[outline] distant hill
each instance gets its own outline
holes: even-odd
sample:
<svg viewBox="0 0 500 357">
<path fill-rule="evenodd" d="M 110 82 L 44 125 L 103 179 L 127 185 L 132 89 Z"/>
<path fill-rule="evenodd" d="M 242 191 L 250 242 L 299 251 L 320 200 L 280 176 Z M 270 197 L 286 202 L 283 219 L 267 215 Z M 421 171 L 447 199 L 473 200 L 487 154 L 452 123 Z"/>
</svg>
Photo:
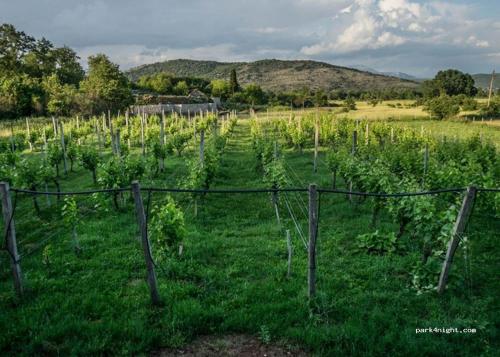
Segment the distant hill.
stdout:
<svg viewBox="0 0 500 357">
<path fill-rule="evenodd" d="M 412 81 L 350 68 L 337 66 L 322 62 L 303 60 L 294 60 L 290 61 L 270 59 L 251 62 L 235 62 L 229 63 L 210 61 L 202 61 L 182 59 L 178 59 L 144 65 L 130 69 L 126 74 L 131 81 L 136 81 L 140 76 L 153 74 L 161 72 L 167 72 L 176 76 L 183 76 L 198 77 L 208 79 L 224 79 L 229 80 L 230 72 L 233 68 L 236 70 L 240 84 L 245 85 L 251 83 L 256 83 L 264 89 L 279 92 L 295 90 L 306 87 L 314 90 L 321 89 L 329 91 L 334 89 L 357 90 L 365 90 L 395 88 L 418 88 L 418 83 Z"/>
<path fill-rule="evenodd" d="M 485 89 L 489 89 L 491 78 L 491 73 L 489 74 L 478 74 L 472 75 L 472 76 L 475 81 L 476 88 L 477 87 Z M 496 90 L 500 88 L 500 73 L 496 73 L 493 86 Z"/>
<path fill-rule="evenodd" d="M 351 67 L 362 71 L 370 72 L 371 73 L 384 75 L 412 81 L 423 81 L 423 79 L 417 77 L 403 72 L 385 72 L 376 70 L 370 67 L 369 67 L 362 65 L 358 65 Z"/>
</svg>

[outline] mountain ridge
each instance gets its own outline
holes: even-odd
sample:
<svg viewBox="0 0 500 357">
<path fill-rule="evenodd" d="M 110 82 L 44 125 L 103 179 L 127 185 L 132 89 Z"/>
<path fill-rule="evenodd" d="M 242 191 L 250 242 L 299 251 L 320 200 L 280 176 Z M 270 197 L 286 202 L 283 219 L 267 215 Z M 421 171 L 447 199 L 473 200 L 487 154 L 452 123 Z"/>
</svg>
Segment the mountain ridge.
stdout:
<svg viewBox="0 0 500 357">
<path fill-rule="evenodd" d="M 415 89 L 419 86 L 418 82 L 377 73 L 372 73 L 358 69 L 334 65 L 324 62 L 309 60 L 289 60 L 267 59 L 250 62 L 226 62 L 180 59 L 166 61 L 143 65 L 129 69 L 125 73 L 130 80 L 136 81 L 140 76 L 166 72 L 179 77 L 198 77 L 210 80 L 217 79 L 229 80 L 229 74 L 232 69 L 236 70 L 240 84 L 245 85 L 252 83 L 258 84 L 265 90 L 280 92 L 298 90 L 305 87 L 315 91 L 319 89 L 329 91 L 337 89 L 350 90 L 358 90 L 411 89 Z"/>
</svg>

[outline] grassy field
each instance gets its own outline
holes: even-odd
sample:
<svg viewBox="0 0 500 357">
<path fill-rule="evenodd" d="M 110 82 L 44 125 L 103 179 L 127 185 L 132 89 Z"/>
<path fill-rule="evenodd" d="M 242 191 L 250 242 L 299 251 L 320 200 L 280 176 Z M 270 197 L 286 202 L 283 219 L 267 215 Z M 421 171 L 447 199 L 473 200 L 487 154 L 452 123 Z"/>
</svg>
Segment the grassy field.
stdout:
<svg viewBox="0 0 500 357">
<path fill-rule="evenodd" d="M 183 256 L 159 262 L 157 272 L 163 307 L 151 307 L 145 277 L 145 268 L 132 201 L 121 211 L 114 211 L 108 198 L 96 209 L 93 198 L 79 197 L 82 219 L 77 229 L 83 250 L 79 257 L 72 252 L 70 230 L 61 223 L 59 211 L 53 199 L 50 209 L 44 197 L 39 198 L 43 211 L 40 218 L 34 214 L 30 197 L 19 196 L 15 220 L 22 255 L 48 237 L 52 252 L 44 257 L 38 252 L 21 260 L 28 291 L 22 301 L 17 300 L 13 292 L 7 254 L 0 253 L 0 349 L 3 355 L 70 355 L 85 354 L 142 355 L 161 348 L 183 346 L 197 336 L 242 333 L 256 336 L 264 343 L 272 342 L 292 348 L 299 347 L 315 355 L 408 355 L 412 356 L 431 355 L 495 356 L 499 349 L 498 329 L 500 325 L 498 272 L 500 251 L 496 242 L 500 226 L 499 220 L 474 214 L 468 228 L 468 250 L 459 249 L 452 270 L 449 288 L 442 296 L 429 292 L 419 294 L 412 287 L 412 268 L 420 258 L 415 241 L 406 236 L 396 254 L 370 255 L 356 249 L 356 236 L 371 231 L 371 200 L 352 204 L 340 195 L 322 195 L 321 201 L 318 251 L 318 297 L 309 305 L 307 298 L 307 254 L 283 203 L 288 199 L 303 229 L 307 233 L 306 206 L 307 196 L 295 193 L 281 198 L 280 210 L 284 228 L 291 230 L 294 253 L 291 278 L 286 276 L 286 242 L 284 232 L 278 226 L 268 194 L 209 195 L 203 200 L 197 217 L 193 217 L 193 208 L 186 194 L 174 194 L 175 198 L 184 211 L 188 230 Z M 251 148 L 248 120 L 241 120 L 224 153 L 215 188 L 242 187 L 264 187 Z M 285 151 L 287 174 L 294 187 L 304 187 L 313 181 L 324 188 L 330 186 L 330 175 L 322 161 L 318 173 L 312 173 L 312 152 Z M 168 157 L 166 174 L 156 180 L 142 181 L 143 186 L 175 187 L 186 172 L 185 157 Z M 90 173 L 79 167 L 63 181 L 63 190 L 92 188 Z M 417 328 L 477 328 L 476 334 L 415 334 Z M 429 122 L 434 131 L 463 133 L 464 123 Z M 395 232 L 397 224 L 383 211 L 376 229 Z M 151 207 L 165 199 L 165 194 L 151 195 Z M 427 122 L 404 123 L 419 127 Z M 496 129 L 490 128 L 488 132 L 498 137 Z M 184 156 L 195 154 L 190 149 Z"/>
</svg>

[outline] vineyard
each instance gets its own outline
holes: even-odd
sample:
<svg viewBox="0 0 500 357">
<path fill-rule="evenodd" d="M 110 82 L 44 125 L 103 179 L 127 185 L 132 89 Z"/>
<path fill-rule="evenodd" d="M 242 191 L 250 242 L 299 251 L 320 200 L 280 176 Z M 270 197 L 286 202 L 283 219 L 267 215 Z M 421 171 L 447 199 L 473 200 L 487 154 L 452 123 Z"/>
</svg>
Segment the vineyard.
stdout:
<svg viewBox="0 0 500 357">
<path fill-rule="evenodd" d="M 257 336 L 264 344 L 270 341 L 320 354 L 377 355 L 387 353 L 411 355 L 433 354 L 490 355 L 498 348 L 498 267 L 497 233 L 500 229 L 500 161 L 498 157 L 498 128 L 456 122 L 452 135 L 431 120 L 397 121 L 357 120 L 322 110 L 269 112 L 243 119 L 234 113 L 199 113 L 183 117 L 170 112 L 159 115 L 108 114 L 93 118 L 31 119 L 9 123 L 0 128 L 0 160 L 5 238 L 0 256 L 1 351 L 11 354 L 139 354 L 166 348 L 178 348 L 200 335 L 243 333 Z M 430 334 L 415 336 L 415 329 L 433 326 L 477 329 L 477 334 L 465 336 Z M 445 262 L 449 263 L 446 282 L 441 284 Z M 452 239 L 458 247 L 449 258 Z"/>
</svg>

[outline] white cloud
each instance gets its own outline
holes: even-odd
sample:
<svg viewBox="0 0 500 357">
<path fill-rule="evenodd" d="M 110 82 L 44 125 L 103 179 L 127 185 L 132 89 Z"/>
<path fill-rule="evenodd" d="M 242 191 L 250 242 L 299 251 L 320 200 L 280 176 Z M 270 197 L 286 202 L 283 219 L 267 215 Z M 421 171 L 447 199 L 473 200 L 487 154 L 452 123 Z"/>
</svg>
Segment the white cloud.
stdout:
<svg viewBox="0 0 500 357">
<path fill-rule="evenodd" d="M 323 54 L 343 54 L 365 50 L 376 50 L 388 47 L 396 47 L 407 43 L 448 44 L 454 41 L 452 34 L 461 34 L 467 41 L 460 41 L 456 44 L 479 48 L 486 48 L 490 46 L 489 41 L 471 33 L 478 23 L 468 18 L 467 6 L 461 5 L 456 5 L 442 1 L 423 3 L 410 0 L 355 0 L 351 6 L 339 11 L 331 23 L 331 29 L 314 44 L 302 47 L 301 53 L 309 56 Z"/>
</svg>

